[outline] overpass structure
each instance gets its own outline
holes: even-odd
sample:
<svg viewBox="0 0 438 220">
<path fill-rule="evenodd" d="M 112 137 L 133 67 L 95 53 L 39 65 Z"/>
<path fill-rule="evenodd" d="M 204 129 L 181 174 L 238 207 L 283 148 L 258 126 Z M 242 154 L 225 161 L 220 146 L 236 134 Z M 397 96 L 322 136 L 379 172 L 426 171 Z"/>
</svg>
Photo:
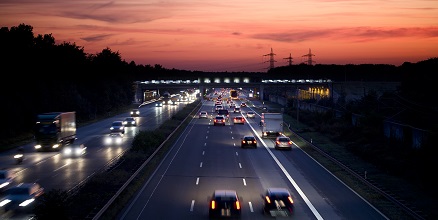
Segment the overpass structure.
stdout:
<svg viewBox="0 0 438 220">
<path fill-rule="evenodd" d="M 252 92 L 254 97 L 263 100 L 268 100 L 270 95 L 283 96 L 285 97 L 295 93 L 299 99 L 306 98 L 304 99 L 312 98 L 316 99 L 328 97 L 335 101 L 339 96 L 343 95 L 350 99 L 363 97 L 368 91 L 373 90 L 380 94 L 387 91 L 396 91 L 401 82 L 362 82 L 351 81 L 335 82 L 329 79 L 271 79 L 267 76 L 263 77 L 251 77 L 247 76 L 241 77 L 226 76 L 224 77 L 200 77 L 196 79 L 170 79 L 135 81 L 136 95 L 135 99 L 139 101 L 144 101 L 144 92 L 155 90 L 159 94 L 165 91 L 192 89 L 199 89 L 201 95 L 203 96 L 212 89 L 217 88 L 240 88 L 248 90 Z"/>
</svg>

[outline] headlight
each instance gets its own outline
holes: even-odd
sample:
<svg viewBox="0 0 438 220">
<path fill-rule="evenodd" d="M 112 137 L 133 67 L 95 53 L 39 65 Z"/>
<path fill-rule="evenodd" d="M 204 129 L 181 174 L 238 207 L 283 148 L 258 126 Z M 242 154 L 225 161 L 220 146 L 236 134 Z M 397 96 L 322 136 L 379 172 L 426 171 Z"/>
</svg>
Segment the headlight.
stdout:
<svg viewBox="0 0 438 220">
<path fill-rule="evenodd" d="M 28 205 L 34 201 L 36 199 L 31 198 L 33 199 L 29 199 L 19 204 L 20 207 L 23 207 Z"/>
</svg>

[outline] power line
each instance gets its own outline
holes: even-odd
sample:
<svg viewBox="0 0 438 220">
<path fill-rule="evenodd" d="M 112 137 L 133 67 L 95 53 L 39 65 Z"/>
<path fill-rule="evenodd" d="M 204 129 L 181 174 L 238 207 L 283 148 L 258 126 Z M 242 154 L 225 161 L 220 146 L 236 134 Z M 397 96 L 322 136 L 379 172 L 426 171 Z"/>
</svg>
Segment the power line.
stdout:
<svg viewBox="0 0 438 220">
<path fill-rule="evenodd" d="M 302 56 L 303 57 L 307 57 L 307 63 L 308 65 L 312 65 L 314 61 L 312 60 L 312 56 L 316 56 L 315 55 L 311 53 L 311 49 L 309 47 L 309 53 Z"/>
<path fill-rule="evenodd" d="M 265 61 L 265 62 L 269 62 L 270 64 L 268 69 L 273 69 L 274 67 L 274 62 L 278 62 L 274 60 L 274 55 L 277 55 L 273 53 L 273 49 L 271 47 L 271 52 L 267 54 L 263 55 L 263 56 L 267 56 L 271 57 L 269 59 L 269 61 Z"/>
<path fill-rule="evenodd" d="M 289 56 L 290 57 L 284 58 L 282 59 L 287 59 L 288 61 L 289 66 L 292 66 L 292 59 L 293 59 L 291 55 L 291 52 Z"/>
</svg>

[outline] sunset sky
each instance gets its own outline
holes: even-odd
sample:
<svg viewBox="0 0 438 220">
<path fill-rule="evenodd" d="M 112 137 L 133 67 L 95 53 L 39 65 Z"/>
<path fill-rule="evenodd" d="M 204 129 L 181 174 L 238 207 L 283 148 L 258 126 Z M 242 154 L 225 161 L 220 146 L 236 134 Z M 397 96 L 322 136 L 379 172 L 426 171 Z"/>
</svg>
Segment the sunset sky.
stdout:
<svg viewBox="0 0 438 220">
<path fill-rule="evenodd" d="M 95 54 L 108 47 L 114 52 L 119 52 L 123 60 L 137 64 L 150 65 L 160 64 L 167 69 L 210 71 L 243 71 L 266 72 L 269 66 L 269 54 L 272 48 L 274 53 L 275 67 L 288 65 L 288 57 L 292 56 L 292 64 L 307 62 L 306 56 L 311 48 L 313 64 L 387 64 L 400 65 L 404 62 L 417 62 L 438 56 L 438 0 L 222 0 L 218 1 L 206 0 L 116 0 L 112 1 L 88 0 L 0 0 L 0 26 L 9 28 L 23 23 L 32 26 L 34 34 L 52 34 L 57 43 L 70 42 L 84 48 L 86 53 Z"/>
</svg>

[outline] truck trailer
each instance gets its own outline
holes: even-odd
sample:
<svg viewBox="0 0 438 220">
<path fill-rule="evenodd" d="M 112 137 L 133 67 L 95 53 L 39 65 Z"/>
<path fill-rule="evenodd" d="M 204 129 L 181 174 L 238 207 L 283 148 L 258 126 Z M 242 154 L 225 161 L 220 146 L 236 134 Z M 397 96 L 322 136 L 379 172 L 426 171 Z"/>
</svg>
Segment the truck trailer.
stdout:
<svg viewBox="0 0 438 220">
<path fill-rule="evenodd" d="M 44 113 L 37 115 L 36 120 L 35 131 L 34 135 L 35 139 L 35 149 L 38 151 L 59 151 L 65 146 L 73 143 L 76 139 L 76 116 L 75 112 L 50 112 L 48 113 Z"/>
<path fill-rule="evenodd" d="M 283 114 L 281 113 L 263 113 L 262 112 L 260 125 L 262 129 L 262 138 L 266 138 L 275 137 L 279 136 L 283 134 Z"/>
</svg>

